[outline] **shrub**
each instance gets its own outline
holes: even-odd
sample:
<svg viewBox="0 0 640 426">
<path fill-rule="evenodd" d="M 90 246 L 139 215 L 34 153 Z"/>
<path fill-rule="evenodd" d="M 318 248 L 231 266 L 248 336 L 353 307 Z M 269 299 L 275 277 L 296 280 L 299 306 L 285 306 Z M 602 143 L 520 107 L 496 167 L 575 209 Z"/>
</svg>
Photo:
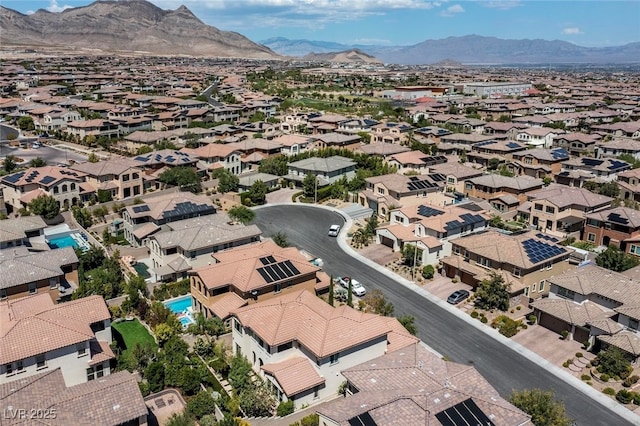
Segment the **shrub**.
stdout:
<svg viewBox="0 0 640 426">
<path fill-rule="evenodd" d="M 633 392 L 633 404 L 636 405 L 640 405 L 640 393 Z"/>
<path fill-rule="evenodd" d="M 435 271 L 434 267 L 431 265 L 425 265 L 422 270 L 422 274 L 423 278 L 427 279 L 431 279 L 434 277 Z"/>
<path fill-rule="evenodd" d="M 537 317 L 534 315 L 532 314 L 528 316 L 527 319 L 530 324 L 535 324 L 537 320 Z"/>
<path fill-rule="evenodd" d="M 630 362 L 624 353 L 618 348 L 611 346 L 600 352 L 595 360 L 595 364 L 598 365 L 598 371 L 608 374 L 610 376 L 617 376 L 624 380 L 629 376 L 633 369 Z"/>
<path fill-rule="evenodd" d="M 520 311 L 522 308 L 519 304 L 517 307 L 516 305 L 516 310 Z"/>
<path fill-rule="evenodd" d="M 625 389 L 621 389 L 616 395 L 616 400 L 623 404 L 629 404 L 633 399 L 633 393 Z"/>
<path fill-rule="evenodd" d="M 578 358 L 582 358 L 584 356 L 583 353 L 579 352 L 578 352 L 574 355 Z"/>
<path fill-rule="evenodd" d="M 604 373 L 605 374 L 601 374 L 600 379 L 604 382 L 608 382 L 610 377 L 609 376 L 608 374 Z"/>
<path fill-rule="evenodd" d="M 640 378 L 639 376 L 635 375 L 626 378 L 623 383 L 623 386 L 628 387 L 630 387 L 637 383 Z"/>
<path fill-rule="evenodd" d="M 569 336 L 569 332 L 567 330 L 563 330 L 561 333 L 563 339 L 566 340 L 567 340 L 568 336 Z"/>
<path fill-rule="evenodd" d="M 581 380 L 586 381 L 587 381 L 591 380 L 591 376 L 587 374 L 583 374 L 581 377 Z"/>
<path fill-rule="evenodd" d="M 570 364 L 570 362 L 568 361 L 566 361 L 562 364 L 564 368 L 568 368 Z"/>
<path fill-rule="evenodd" d="M 458 279 L 456 278 L 454 278 L 450 281 L 453 283 L 457 283 L 458 281 Z"/>
<path fill-rule="evenodd" d="M 486 324 L 488 321 L 488 319 L 484 316 L 483 315 L 480 319 L 480 321 L 484 324 Z"/>
<path fill-rule="evenodd" d="M 477 311 L 472 311 L 470 315 L 471 317 L 475 319 L 476 318 L 477 318 L 479 314 L 478 313 Z"/>
<path fill-rule="evenodd" d="M 616 393 L 614 389 L 610 387 L 605 387 L 602 392 L 607 395 L 615 395 Z"/>
<path fill-rule="evenodd" d="M 277 414 L 279 417 L 283 417 L 293 413 L 294 411 L 294 403 L 292 400 L 288 400 L 280 403 L 277 408 Z"/>
</svg>

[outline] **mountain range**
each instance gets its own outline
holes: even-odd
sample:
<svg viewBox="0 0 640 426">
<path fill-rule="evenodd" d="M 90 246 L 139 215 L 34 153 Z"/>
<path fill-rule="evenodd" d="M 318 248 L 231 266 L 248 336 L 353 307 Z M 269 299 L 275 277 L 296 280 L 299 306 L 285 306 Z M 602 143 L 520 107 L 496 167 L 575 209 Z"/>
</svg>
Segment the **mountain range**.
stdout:
<svg viewBox="0 0 640 426">
<path fill-rule="evenodd" d="M 264 40 L 261 43 L 279 54 L 293 56 L 304 56 L 310 52 L 323 53 L 356 49 L 375 57 L 385 63 L 412 65 L 431 64 L 446 60 L 452 60 L 466 64 L 520 64 L 545 63 L 640 63 L 640 41 L 620 46 L 595 48 L 579 46 L 568 42 L 556 40 L 528 39 L 517 40 L 473 35 L 459 37 L 452 37 L 436 40 L 427 40 L 411 46 L 393 46 L 351 45 L 320 41 L 298 40 L 289 40 L 281 37 Z"/>
<path fill-rule="evenodd" d="M 265 46 L 255 43 L 239 33 L 223 31 L 202 22 L 184 5 L 175 10 L 164 10 L 145 0 L 130 0 L 128 1 L 97 1 L 87 6 L 67 9 L 58 13 L 52 13 L 42 9 L 28 15 L 0 6 L 0 44 L 5 45 L 33 46 L 41 49 L 50 46 L 97 49 L 107 52 L 127 51 L 163 55 L 185 55 L 231 57 L 266 59 L 276 59 L 280 57 Z"/>
<path fill-rule="evenodd" d="M 425 41 L 411 46 L 386 46 L 352 45 L 329 42 L 275 38 L 256 43 L 236 32 L 222 31 L 201 21 L 184 5 L 175 10 L 164 10 L 145 0 L 129 0 L 125 1 L 99 0 L 87 6 L 67 9 L 56 14 L 42 9 L 28 15 L 0 6 L 0 45 L 34 47 L 40 50 L 54 46 L 74 50 L 85 48 L 107 53 L 132 52 L 159 55 L 178 55 L 264 59 L 285 59 L 292 56 L 317 61 L 332 61 L 369 63 L 378 62 L 412 65 L 432 64 L 447 60 L 467 64 L 549 64 L 566 63 L 619 64 L 640 62 L 640 42 L 620 46 L 595 48 L 579 46 L 565 41 L 531 40 L 510 40 L 474 35 Z"/>
</svg>

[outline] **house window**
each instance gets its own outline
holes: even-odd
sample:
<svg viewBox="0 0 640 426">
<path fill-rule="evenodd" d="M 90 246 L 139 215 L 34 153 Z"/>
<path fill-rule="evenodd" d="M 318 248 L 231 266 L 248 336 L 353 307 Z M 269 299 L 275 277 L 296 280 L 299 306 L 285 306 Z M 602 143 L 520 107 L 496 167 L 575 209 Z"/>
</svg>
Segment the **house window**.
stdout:
<svg viewBox="0 0 640 426">
<path fill-rule="evenodd" d="M 6 375 L 12 375 L 13 373 L 13 364 L 11 363 L 9 363 L 5 365 Z"/>
<path fill-rule="evenodd" d="M 465 189 L 470 190 L 474 189 L 473 188 L 473 184 L 469 182 L 465 183 Z"/>
<path fill-rule="evenodd" d="M 87 352 L 86 349 L 86 344 L 84 343 L 80 343 L 76 345 L 77 355 L 79 357 L 85 356 Z"/>
<path fill-rule="evenodd" d="M 553 214 L 555 213 L 555 208 L 551 206 L 546 206 L 546 213 Z"/>
<path fill-rule="evenodd" d="M 281 292 L 282 288 L 282 284 L 280 283 L 279 283 L 275 285 L 275 289 L 274 292 L 277 293 Z"/>
<path fill-rule="evenodd" d="M 491 263 L 489 259 L 485 258 L 480 256 L 478 259 L 477 264 L 489 268 L 491 265 Z"/>
<path fill-rule="evenodd" d="M 636 330 L 638 330 L 639 326 L 639 322 L 638 320 L 633 318 L 629 318 L 629 328 Z"/>
<path fill-rule="evenodd" d="M 28 286 L 28 290 L 29 294 L 36 294 L 37 292 L 37 290 L 36 283 L 29 283 Z"/>
<path fill-rule="evenodd" d="M 378 194 L 380 194 L 384 195 L 384 188 L 378 187 L 377 190 Z"/>
<path fill-rule="evenodd" d="M 122 180 L 123 182 L 131 180 L 130 179 L 130 175 L 128 174 L 124 175 L 122 175 Z"/>
<path fill-rule="evenodd" d="M 538 284 L 534 283 L 533 282 L 531 290 L 532 292 L 536 292 L 537 285 Z"/>
<path fill-rule="evenodd" d="M 534 206 L 535 210 L 542 211 L 543 209 L 543 208 L 542 204 L 536 204 L 538 203 L 534 204 Z"/>
<path fill-rule="evenodd" d="M 313 397 L 314 399 L 318 399 L 319 397 L 319 387 L 317 386 L 315 387 L 314 388 L 314 392 Z"/>
<path fill-rule="evenodd" d="M 514 276 L 519 277 L 521 276 L 521 268 L 514 266 L 513 272 Z"/>
<path fill-rule="evenodd" d="M 7 293 L 6 289 L 0 289 L 0 300 L 8 298 L 7 297 Z"/>
<path fill-rule="evenodd" d="M 637 246 L 631 243 L 629 252 L 636 255 L 640 255 L 640 246 Z"/>
<path fill-rule="evenodd" d="M 573 300 L 575 297 L 575 292 L 562 287 L 559 287 L 558 289 L 558 293 L 557 293 L 559 296 L 567 298 Z"/>
<path fill-rule="evenodd" d="M 525 287 L 524 290 L 524 294 L 527 298 L 529 295 L 529 287 Z"/>
<path fill-rule="evenodd" d="M 16 361 L 16 371 L 19 373 L 23 371 L 24 371 L 24 369 L 23 360 L 20 360 Z"/>
<path fill-rule="evenodd" d="M 236 319 L 234 319 L 234 327 L 238 333 L 242 334 L 242 327 L 240 321 Z"/>
<path fill-rule="evenodd" d="M 100 378 L 104 376 L 104 372 L 103 370 L 104 368 L 102 364 L 101 364 L 89 369 L 88 367 L 87 372 L 87 380 L 89 381 L 93 380 L 97 378 Z"/>
<path fill-rule="evenodd" d="M 545 285 L 545 280 L 541 280 L 539 284 L 539 290 L 540 292 L 544 291 Z"/>
<path fill-rule="evenodd" d="M 469 260 L 470 259 L 470 255 L 469 251 L 465 250 L 464 254 L 465 260 Z"/>
<path fill-rule="evenodd" d="M 331 365 L 335 364 L 339 362 L 339 353 L 337 353 L 330 356 L 330 363 Z"/>
<path fill-rule="evenodd" d="M 50 277 L 49 282 L 50 289 L 53 289 L 57 288 L 58 285 L 57 278 L 51 278 Z"/>
<path fill-rule="evenodd" d="M 46 361 L 44 353 L 36 356 L 36 361 L 37 369 L 45 368 L 46 366 Z"/>
<path fill-rule="evenodd" d="M 588 234 L 587 238 L 589 242 L 595 242 L 596 236 L 596 235 L 592 233 L 588 233 Z M 632 246 L 633 248 L 633 245 Z"/>
<path fill-rule="evenodd" d="M 454 254 L 459 255 L 460 255 L 460 247 L 458 246 L 454 246 L 454 250 L 453 248 Z"/>
</svg>

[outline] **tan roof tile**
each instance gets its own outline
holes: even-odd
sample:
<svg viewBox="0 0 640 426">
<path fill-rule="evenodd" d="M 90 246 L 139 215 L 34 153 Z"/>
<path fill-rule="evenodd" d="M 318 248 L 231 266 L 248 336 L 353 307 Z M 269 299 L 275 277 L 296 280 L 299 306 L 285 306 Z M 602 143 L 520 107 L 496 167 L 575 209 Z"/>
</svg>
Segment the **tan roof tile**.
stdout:
<svg viewBox="0 0 640 426">
<path fill-rule="evenodd" d="M 265 372 L 271 374 L 276 380 L 287 396 L 290 397 L 318 385 L 323 384 L 325 380 L 307 358 L 297 356 L 275 363 L 266 364 L 261 367 Z"/>
</svg>

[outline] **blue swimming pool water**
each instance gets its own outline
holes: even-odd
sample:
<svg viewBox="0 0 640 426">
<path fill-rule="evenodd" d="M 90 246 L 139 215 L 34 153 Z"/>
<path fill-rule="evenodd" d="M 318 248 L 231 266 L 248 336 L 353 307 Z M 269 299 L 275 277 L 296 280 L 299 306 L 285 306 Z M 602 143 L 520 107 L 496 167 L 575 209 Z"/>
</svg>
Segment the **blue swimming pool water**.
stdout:
<svg viewBox="0 0 640 426">
<path fill-rule="evenodd" d="M 60 248 L 69 247 L 78 248 L 78 245 L 76 241 L 69 235 L 65 236 L 51 239 L 48 242 L 49 247 L 54 249 L 56 248 Z"/>
<path fill-rule="evenodd" d="M 194 322 L 188 310 L 191 306 L 191 296 L 187 295 L 169 301 L 163 302 L 165 306 L 178 316 L 178 318 L 185 327 L 190 324 Z"/>
</svg>

